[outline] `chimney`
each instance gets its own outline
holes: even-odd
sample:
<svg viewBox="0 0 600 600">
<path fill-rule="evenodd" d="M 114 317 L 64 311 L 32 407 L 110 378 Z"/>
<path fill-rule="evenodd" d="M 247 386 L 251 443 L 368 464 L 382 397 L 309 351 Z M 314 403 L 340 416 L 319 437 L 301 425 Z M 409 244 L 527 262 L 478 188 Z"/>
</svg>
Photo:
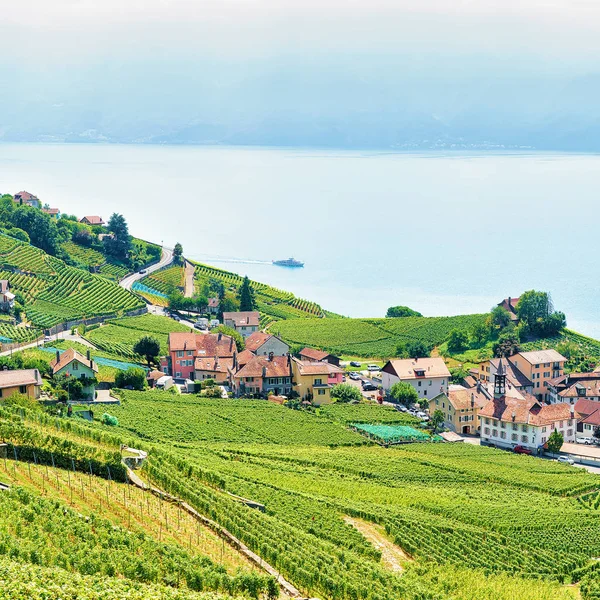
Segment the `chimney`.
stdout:
<svg viewBox="0 0 600 600">
<path fill-rule="evenodd" d="M 57 363 L 60 362 L 60 353 L 57 349 L 56 354 L 56 361 Z"/>
<path fill-rule="evenodd" d="M 570 407 L 570 411 L 571 419 L 573 419 L 575 414 L 575 409 L 573 403 Z"/>
<path fill-rule="evenodd" d="M 474 408 L 475 400 L 474 394 L 472 392 L 471 397 L 471 409 L 473 409 Z"/>
<path fill-rule="evenodd" d="M 266 367 L 264 366 L 263 365 L 262 372 L 262 378 L 264 379 L 266 377 L 267 371 Z"/>
<path fill-rule="evenodd" d="M 274 354 L 271 350 L 271 352 L 269 352 L 268 358 L 269 362 L 272 362 L 274 358 Z"/>
<path fill-rule="evenodd" d="M 516 414 L 513 410 L 511 417 L 512 415 L 512 421 L 514 422 L 516 418 Z"/>
<path fill-rule="evenodd" d="M 218 334 L 218 341 L 221 341 L 222 337 L 222 333 L 220 331 Z"/>
</svg>

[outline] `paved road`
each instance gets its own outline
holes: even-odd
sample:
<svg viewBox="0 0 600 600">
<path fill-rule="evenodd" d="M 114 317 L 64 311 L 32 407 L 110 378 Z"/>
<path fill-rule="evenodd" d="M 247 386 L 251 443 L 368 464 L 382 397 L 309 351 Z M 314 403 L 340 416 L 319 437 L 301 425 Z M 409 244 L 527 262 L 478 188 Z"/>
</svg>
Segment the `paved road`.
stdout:
<svg viewBox="0 0 600 600">
<path fill-rule="evenodd" d="M 138 273 L 134 273 L 123 278 L 119 283 L 120 286 L 128 290 L 131 290 L 133 284 L 149 274 L 169 265 L 173 260 L 173 253 L 172 249 L 163 247 L 160 261 L 154 265 L 148 266 L 145 274 Z"/>
<path fill-rule="evenodd" d="M 193 264 L 186 261 L 185 264 L 185 288 L 184 296 L 187 298 L 192 298 L 194 294 L 194 279 L 195 269 Z"/>
</svg>

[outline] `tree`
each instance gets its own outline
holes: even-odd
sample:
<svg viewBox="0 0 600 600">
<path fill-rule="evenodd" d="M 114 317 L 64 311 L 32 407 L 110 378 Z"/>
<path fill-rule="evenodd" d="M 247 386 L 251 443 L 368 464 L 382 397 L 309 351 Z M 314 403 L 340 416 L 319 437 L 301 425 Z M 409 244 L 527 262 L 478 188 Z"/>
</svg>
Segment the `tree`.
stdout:
<svg viewBox="0 0 600 600">
<path fill-rule="evenodd" d="M 240 303 L 240 311 L 253 311 L 255 308 L 255 302 L 254 293 L 252 288 L 250 284 L 249 278 L 245 276 L 242 284 L 238 292 L 238 299 Z"/>
<path fill-rule="evenodd" d="M 563 435 L 557 430 L 554 430 L 549 437 L 547 443 L 547 447 L 548 451 L 555 454 L 559 453 L 564 441 Z"/>
<path fill-rule="evenodd" d="M 466 332 L 462 330 L 455 330 L 450 333 L 447 344 L 448 350 L 453 353 L 460 352 L 468 348 L 468 344 L 469 340 Z"/>
<path fill-rule="evenodd" d="M 541 337 L 557 335 L 566 325 L 566 319 L 564 313 L 554 310 L 551 298 L 549 293 L 531 290 L 522 294 L 517 306 L 517 313 L 521 321 L 524 325 L 528 334 Z"/>
<path fill-rule="evenodd" d="M 112 237 L 108 237 L 104 238 L 105 250 L 111 256 L 119 260 L 124 261 L 128 259 L 132 244 L 131 236 L 129 234 L 127 223 L 123 215 L 117 213 L 113 213 L 110 218 L 108 224 L 108 230 L 112 233 Z"/>
<path fill-rule="evenodd" d="M 464 379 L 469 375 L 468 369 L 461 365 L 462 366 L 452 368 L 450 369 L 451 377 L 451 382 L 454 384 L 461 384 Z"/>
<path fill-rule="evenodd" d="M 391 397 L 403 405 L 408 406 L 419 401 L 418 392 L 407 382 L 400 381 L 396 383 L 391 387 L 390 392 Z"/>
<path fill-rule="evenodd" d="M 395 306 L 387 309 L 386 318 L 400 318 L 412 316 L 418 317 L 422 317 L 422 314 L 406 306 Z"/>
<path fill-rule="evenodd" d="M 113 416 L 108 413 L 104 413 L 101 418 L 101 423 L 108 426 L 118 426 L 119 422 L 117 418 Z"/>
<path fill-rule="evenodd" d="M 500 306 L 495 306 L 490 313 L 492 327 L 493 326 L 500 331 L 509 325 L 511 321 L 511 317 L 509 312 L 504 307 Z"/>
<path fill-rule="evenodd" d="M 149 367 L 150 367 L 153 362 L 156 362 L 160 353 L 160 342 L 155 338 L 151 336 L 144 336 L 138 340 L 133 347 L 133 352 L 145 358 Z"/>
<path fill-rule="evenodd" d="M 406 342 L 400 342 L 396 349 L 396 355 L 400 358 L 422 358 L 429 357 L 432 348 L 419 339 L 414 341 Z"/>
<path fill-rule="evenodd" d="M 433 427 L 433 434 L 437 433 L 438 429 L 444 424 L 445 419 L 445 415 L 440 409 L 436 409 L 431 416 L 430 422 Z"/>
<path fill-rule="evenodd" d="M 144 370 L 138 367 L 130 367 L 125 371 L 119 370 L 115 377 L 115 385 L 119 388 L 130 388 L 134 390 L 142 391 L 146 389 L 147 385 L 146 374 Z"/>
<path fill-rule="evenodd" d="M 244 339 L 236 330 L 230 327 L 224 325 L 220 325 L 213 330 L 212 329 L 212 333 L 221 333 L 229 336 L 233 338 L 236 344 L 238 352 L 242 352 L 245 348 L 245 344 Z"/>
<path fill-rule="evenodd" d="M 362 398 L 360 390 L 355 386 L 348 384 L 341 383 L 334 386 L 331 391 L 331 397 L 334 398 L 337 402 L 344 403 L 359 402 Z"/>
<path fill-rule="evenodd" d="M 484 322 L 478 322 L 472 327 L 470 332 L 469 337 L 471 341 L 474 345 L 479 346 L 485 343 L 489 340 L 490 336 L 490 327 Z"/>
<path fill-rule="evenodd" d="M 519 338 L 515 332 L 509 332 L 501 335 L 497 341 L 493 345 L 492 349 L 495 357 L 505 357 L 512 356 L 520 351 Z"/>
<path fill-rule="evenodd" d="M 173 259 L 176 264 L 181 264 L 183 259 L 183 248 L 182 246 L 179 242 L 175 244 L 173 252 Z"/>
</svg>

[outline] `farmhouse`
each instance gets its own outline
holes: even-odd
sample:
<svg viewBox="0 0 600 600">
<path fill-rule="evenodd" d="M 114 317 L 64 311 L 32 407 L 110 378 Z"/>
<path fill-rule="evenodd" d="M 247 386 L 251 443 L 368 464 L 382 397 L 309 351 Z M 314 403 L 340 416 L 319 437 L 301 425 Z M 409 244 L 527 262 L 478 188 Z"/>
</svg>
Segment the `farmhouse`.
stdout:
<svg viewBox="0 0 600 600">
<path fill-rule="evenodd" d="M 521 352 L 511 357 L 508 357 L 508 361 L 513 365 L 518 368 L 521 373 L 533 383 L 533 393 L 538 400 L 549 400 L 548 385 L 550 380 L 564 375 L 564 364 L 567 359 L 553 349 L 542 350 L 527 352 Z"/>
<path fill-rule="evenodd" d="M 84 224 L 97 226 L 98 225 L 105 225 L 105 223 L 101 217 L 96 215 L 90 215 L 82 217 L 79 221 L 79 222 Z"/>
<path fill-rule="evenodd" d="M 503 300 L 497 305 L 503 308 L 509 313 L 511 321 L 516 322 L 518 321 L 517 308 L 518 303 L 521 298 L 513 298 L 509 297 Z"/>
<path fill-rule="evenodd" d="M 10 284 L 8 280 L 0 280 L 0 310 L 4 312 L 8 312 L 14 307 L 15 295 L 10 292 Z"/>
<path fill-rule="evenodd" d="M 56 208 L 47 207 L 42 208 L 42 212 L 43 212 L 48 215 L 49 215 L 50 218 L 57 220 L 60 216 L 60 209 Z"/>
<path fill-rule="evenodd" d="M 95 379 L 98 369 L 95 363 L 91 358 L 89 352 L 86 357 L 75 350 L 70 348 L 66 350 L 61 354 L 57 351 L 56 356 L 50 364 L 53 376 L 65 375 L 67 377 L 71 377 L 82 380 L 84 398 L 90 400 L 95 399 Z"/>
<path fill-rule="evenodd" d="M 268 356 L 271 352 L 277 356 L 284 356 L 288 354 L 290 349 L 289 345 L 282 341 L 279 337 L 262 332 L 257 331 L 245 339 L 245 348 L 256 355 L 261 355 Z"/>
<path fill-rule="evenodd" d="M 476 434 L 479 430 L 480 425 L 479 412 L 486 405 L 490 398 L 486 393 L 481 384 L 469 390 L 463 386 L 449 385 L 449 392 L 440 394 L 434 398 L 429 403 L 429 413 L 431 414 L 436 410 L 441 410 L 445 416 L 444 425 L 452 431 L 464 434 Z"/>
<path fill-rule="evenodd" d="M 169 354 L 166 364 L 160 365 L 168 370 L 171 375 L 178 378 L 196 379 L 196 359 L 232 359 L 238 350 L 232 337 L 220 333 L 216 334 L 209 334 L 177 332 L 170 333 L 168 338 Z M 207 363 L 199 363 L 199 374 L 203 376 Z"/>
<path fill-rule="evenodd" d="M 449 384 L 450 374 L 443 359 L 439 357 L 434 358 L 396 359 L 388 361 L 382 370 L 382 387 L 388 392 L 394 384 L 400 381 L 407 382 L 415 388 L 420 398 L 433 398 L 442 393 L 447 393 Z"/>
<path fill-rule="evenodd" d="M 38 197 L 26 191 L 22 191 L 16 194 L 15 194 L 13 199 L 16 204 L 25 205 L 36 208 L 41 208 L 42 204 Z"/>
<path fill-rule="evenodd" d="M 36 369 L 25 369 L 23 370 L 12 370 L 0 371 L 0 398 L 6 398 L 17 393 L 24 394 L 33 399 L 39 399 L 42 382 L 42 378 L 40 372 Z"/>
<path fill-rule="evenodd" d="M 331 402 L 331 388 L 343 381 L 343 369 L 327 362 L 320 362 L 304 361 L 293 358 L 291 360 L 293 379 L 294 391 L 297 392 L 301 400 L 308 400 L 317 405 L 327 404 Z"/>
<path fill-rule="evenodd" d="M 258 331 L 259 326 L 260 316 L 258 311 L 248 311 L 244 312 L 223 312 L 223 323 L 225 326 L 233 328 L 245 338 Z"/>
<path fill-rule="evenodd" d="M 266 397 L 270 392 L 277 396 L 282 395 L 288 396 L 292 390 L 292 369 L 290 356 L 276 356 L 272 354 L 268 356 L 255 356 L 244 366 L 232 375 L 232 388 L 236 396 L 249 395 Z"/>
<path fill-rule="evenodd" d="M 557 430 L 561 433 L 566 442 L 573 442 L 576 438 L 576 417 L 574 407 L 567 404 L 542 405 L 537 399 L 529 395 L 522 399 L 513 397 L 506 394 L 506 372 L 502 360 L 495 375 L 494 390 L 494 395 L 479 412 L 481 443 L 510 448 L 520 445 L 533 450 L 538 450 L 546 443 L 552 431 Z"/>
<path fill-rule="evenodd" d="M 298 353 L 301 360 L 322 362 L 326 362 L 332 364 L 336 366 L 340 366 L 340 360 L 339 358 L 324 351 L 318 350 L 311 348 L 306 347 Z"/>
</svg>

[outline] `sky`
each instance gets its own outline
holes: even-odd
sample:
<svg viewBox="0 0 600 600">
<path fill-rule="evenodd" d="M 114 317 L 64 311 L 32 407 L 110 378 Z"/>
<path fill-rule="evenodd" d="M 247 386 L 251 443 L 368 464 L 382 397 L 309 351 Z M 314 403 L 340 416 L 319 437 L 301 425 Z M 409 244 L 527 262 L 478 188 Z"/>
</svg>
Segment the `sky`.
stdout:
<svg viewBox="0 0 600 600">
<path fill-rule="evenodd" d="M 15 93 L 0 95 L 0 140 L 28 140 L 93 131 L 112 140 L 147 140 L 174 135 L 176 140 L 268 139 L 276 131 L 292 142 L 305 131 L 316 140 L 337 132 L 340 141 L 390 144 L 434 136 L 501 139 L 507 122 L 515 122 L 515 130 L 505 136 L 520 145 L 519 128 L 534 137 L 550 123 L 572 137 L 585 127 L 596 126 L 597 113 L 589 117 L 590 99 L 600 87 L 600 3 L 585 0 L 344 0 L 127 0 L 23 0 L 0 3 L 0 76 L 4 88 Z M 391 124 L 397 131 L 387 136 L 383 129 Z"/>
</svg>

